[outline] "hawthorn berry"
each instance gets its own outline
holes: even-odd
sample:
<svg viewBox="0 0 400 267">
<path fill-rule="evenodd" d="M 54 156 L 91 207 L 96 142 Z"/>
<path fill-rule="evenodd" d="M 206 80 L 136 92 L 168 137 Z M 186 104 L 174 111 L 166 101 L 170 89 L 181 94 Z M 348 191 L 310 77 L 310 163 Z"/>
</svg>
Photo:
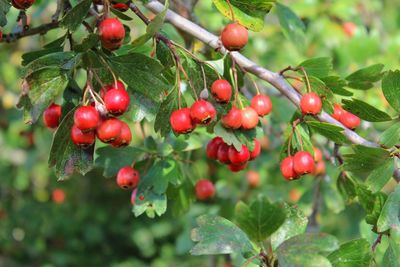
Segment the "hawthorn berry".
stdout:
<svg viewBox="0 0 400 267">
<path fill-rule="evenodd" d="M 257 172 L 252 170 L 248 170 L 250 171 L 247 171 L 246 176 L 247 181 L 250 187 L 253 188 L 258 187 L 260 184 L 260 174 Z"/>
<path fill-rule="evenodd" d="M 236 165 L 240 165 L 246 163 L 250 158 L 250 153 L 247 147 L 248 146 L 242 145 L 242 149 L 239 151 L 233 146 L 230 147 L 228 153 L 229 159 L 231 163 L 232 164 Z"/>
<path fill-rule="evenodd" d="M 345 111 L 342 115 L 340 119 L 340 122 L 346 127 L 353 130 L 360 126 L 361 122 L 360 118 L 352 113 L 347 111 Z"/>
<path fill-rule="evenodd" d="M 208 158 L 216 160 L 218 158 L 217 155 L 218 150 L 219 146 L 223 143 L 223 139 L 220 137 L 215 137 L 208 143 L 206 151 L 207 155 Z"/>
<path fill-rule="evenodd" d="M 256 139 L 254 139 L 254 147 L 252 151 L 250 151 L 250 159 L 249 159 L 250 161 L 253 160 L 259 156 L 261 152 L 261 143 Z"/>
<path fill-rule="evenodd" d="M 195 190 L 197 199 L 202 200 L 206 200 L 211 198 L 214 197 L 215 193 L 215 188 L 213 184 L 210 180 L 206 179 L 202 179 L 198 181 L 195 186 Z"/>
<path fill-rule="evenodd" d="M 114 147 L 119 147 L 128 146 L 130 143 L 132 139 L 132 134 L 130 129 L 127 123 L 121 121 L 121 131 L 117 138 L 110 144 Z"/>
<path fill-rule="evenodd" d="M 123 24 L 116 18 L 106 18 L 100 23 L 99 28 L 99 33 L 101 42 L 104 48 L 111 50 L 114 50 L 120 47 L 125 36 L 125 30 Z"/>
<path fill-rule="evenodd" d="M 232 93 L 232 88 L 230 84 L 227 80 L 221 79 L 219 79 L 214 82 L 211 87 L 211 92 L 213 96 L 218 103 L 227 103 L 230 101 Z"/>
<path fill-rule="evenodd" d="M 115 3 L 111 6 L 115 9 L 122 12 L 127 12 L 125 11 L 129 10 L 129 6 L 125 3 Z"/>
<path fill-rule="evenodd" d="M 53 128 L 57 128 L 59 125 L 60 120 L 61 116 L 61 106 L 57 104 L 52 103 L 44 112 L 43 115 L 43 120 L 46 127 L 53 129 Z"/>
<path fill-rule="evenodd" d="M 242 118 L 242 128 L 247 130 L 255 128 L 258 124 L 259 122 L 259 118 L 257 112 L 251 107 L 247 107 L 241 110 Z"/>
<path fill-rule="evenodd" d="M 242 115 L 241 110 L 240 110 L 234 106 L 232 106 L 231 110 L 226 114 L 222 116 L 221 121 L 222 125 L 227 128 L 234 129 L 239 129 L 242 125 Z"/>
<path fill-rule="evenodd" d="M 333 109 L 334 107 L 334 111 L 332 115 L 331 116 L 335 119 L 339 121 L 340 121 L 340 120 L 342 116 L 346 111 L 338 104 L 334 104 Z"/>
<path fill-rule="evenodd" d="M 121 133 L 122 126 L 122 122 L 119 120 L 115 118 L 109 118 L 107 119 L 102 121 L 99 125 L 96 132 L 97 136 L 102 142 L 107 143 L 112 143 L 116 140 L 117 140 Z"/>
<path fill-rule="evenodd" d="M 239 172 L 243 170 L 247 167 L 247 161 L 246 163 L 240 164 L 229 164 L 228 167 L 231 172 Z"/>
<path fill-rule="evenodd" d="M 322 109 L 322 103 L 321 99 L 316 93 L 312 92 L 311 92 L 303 95 L 300 102 L 300 107 L 303 114 L 305 114 L 316 115 L 320 113 Z"/>
<path fill-rule="evenodd" d="M 172 128 L 175 133 L 180 134 L 184 134 L 192 132 L 195 128 L 195 124 L 192 120 L 191 116 L 191 112 L 190 108 L 182 108 L 178 110 L 176 110 L 171 114 L 170 119 L 170 123 Z"/>
<path fill-rule="evenodd" d="M 58 188 L 56 189 L 52 192 L 52 201 L 57 204 L 61 204 L 64 203 L 66 197 L 65 193 L 63 189 Z"/>
<path fill-rule="evenodd" d="M 357 28 L 357 26 L 352 22 L 344 22 L 342 26 L 343 28 L 343 30 L 348 37 L 352 37 L 354 34 Z"/>
<path fill-rule="evenodd" d="M 79 129 L 76 125 L 73 125 L 73 126 L 70 133 L 72 142 L 76 145 L 78 146 L 85 147 L 92 145 L 95 141 L 95 136 L 96 138 L 94 131 L 90 131 L 84 132 Z"/>
<path fill-rule="evenodd" d="M 74 123 L 76 127 L 83 131 L 91 131 L 97 128 L 98 125 L 100 121 L 100 116 L 98 112 L 95 107 L 91 106 L 81 106 L 75 110 L 74 117 Z"/>
<path fill-rule="evenodd" d="M 109 90 L 113 89 L 126 90 L 125 85 L 120 81 L 119 80 L 115 82 L 117 83 L 107 85 L 101 88 L 100 92 L 100 96 L 103 100 L 105 95 Z"/>
<path fill-rule="evenodd" d="M 269 97 L 265 95 L 261 95 L 261 94 L 253 97 L 251 101 L 251 107 L 256 111 L 258 115 L 262 117 L 269 114 L 271 112 L 272 108 L 272 103 Z"/>
<path fill-rule="evenodd" d="M 217 155 L 218 160 L 222 163 L 225 164 L 230 164 L 229 153 L 230 146 L 229 145 L 225 143 L 221 143 L 218 148 Z"/>
<path fill-rule="evenodd" d="M 27 9 L 33 5 L 35 1 L 36 0 L 12 0 L 11 3 L 15 9 L 16 8 L 22 10 Z"/>
<path fill-rule="evenodd" d="M 325 174 L 326 169 L 325 162 L 323 161 L 319 161 L 321 162 L 316 162 L 314 170 L 312 174 L 316 176 L 319 176 Z"/>
<path fill-rule="evenodd" d="M 314 171 L 315 165 L 314 159 L 310 153 L 305 151 L 299 151 L 294 155 L 293 160 L 293 166 L 294 170 L 298 175 L 302 175 L 306 174 L 311 173 Z"/>
<path fill-rule="evenodd" d="M 140 176 L 138 171 L 130 166 L 125 166 L 118 171 L 116 181 L 119 187 L 120 187 L 124 189 L 131 189 L 136 188 L 140 180 Z"/>
<path fill-rule="evenodd" d="M 289 157 L 284 158 L 281 163 L 280 166 L 281 173 L 283 177 L 287 180 L 294 180 L 298 178 L 298 174 L 295 172 L 294 167 L 294 158 L 291 156 L 287 156 Z"/>
<path fill-rule="evenodd" d="M 116 116 L 118 116 L 124 113 L 125 113 L 129 106 L 130 102 L 130 97 L 127 91 L 114 88 L 110 90 L 105 94 L 104 99 L 105 106 L 108 112 Z"/>
<path fill-rule="evenodd" d="M 319 148 L 315 147 L 313 147 L 314 155 L 314 160 L 315 162 L 319 162 L 323 160 L 323 156 L 321 150 Z"/>
<path fill-rule="evenodd" d="M 201 99 L 202 100 L 198 100 L 191 106 L 190 111 L 190 115 L 193 121 L 193 122 L 204 125 L 207 125 L 216 118 L 216 111 L 213 105 L 209 102 Z"/>
<path fill-rule="evenodd" d="M 221 34 L 221 40 L 223 45 L 227 50 L 232 51 L 238 51 L 245 47 L 248 41 L 248 30 L 243 26 L 237 23 L 232 23 L 234 24 L 230 24 L 226 25 Z"/>
</svg>

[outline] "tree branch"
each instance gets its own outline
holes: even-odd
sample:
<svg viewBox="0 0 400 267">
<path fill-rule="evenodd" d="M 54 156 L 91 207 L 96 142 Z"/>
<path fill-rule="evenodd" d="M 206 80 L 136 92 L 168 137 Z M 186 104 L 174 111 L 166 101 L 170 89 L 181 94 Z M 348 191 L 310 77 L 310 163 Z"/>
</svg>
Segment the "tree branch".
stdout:
<svg viewBox="0 0 400 267">
<path fill-rule="evenodd" d="M 51 30 L 59 27 L 59 21 L 55 21 L 47 24 L 44 24 L 35 28 L 32 28 L 25 31 L 22 31 L 3 35 L 3 37 L 2 41 L 8 43 L 13 42 L 21 38 L 38 34 L 45 34 L 49 31 Z"/>
<path fill-rule="evenodd" d="M 291 101 L 294 105 L 299 106 L 300 98 L 300 94 L 293 89 L 279 73 L 273 72 L 258 65 L 238 52 L 231 52 L 232 56 L 239 65 L 248 72 L 249 72 L 257 76 L 261 79 L 271 84 Z M 203 28 L 179 15 L 173 11 L 169 10 L 166 15 L 166 19 L 177 28 L 189 34 L 224 54 L 229 53 L 222 46 L 218 37 Z M 372 147 L 380 147 L 380 145 L 376 143 L 368 141 L 343 125 L 325 112 L 323 112 L 317 117 L 320 121 L 333 124 L 343 128 L 343 133 L 352 143 Z M 145 5 L 149 10 L 157 14 L 164 10 L 164 5 L 157 1 L 153 0 Z"/>
</svg>

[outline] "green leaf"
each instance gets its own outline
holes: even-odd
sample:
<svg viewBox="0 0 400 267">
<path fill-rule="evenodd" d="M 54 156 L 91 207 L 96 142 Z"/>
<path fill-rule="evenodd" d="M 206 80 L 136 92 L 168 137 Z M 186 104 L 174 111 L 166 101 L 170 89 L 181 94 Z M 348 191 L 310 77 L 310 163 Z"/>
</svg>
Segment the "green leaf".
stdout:
<svg viewBox="0 0 400 267">
<path fill-rule="evenodd" d="M 396 250 L 393 248 L 391 244 L 390 243 L 383 257 L 381 266 L 394 267 L 399 267 L 400 265 L 400 263 L 398 255 L 396 254 Z"/>
<path fill-rule="evenodd" d="M 89 11 L 90 7 L 92 3 L 92 0 L 82 0 L 75 6 L 70 10 L 68 12 L 62 19 L 60 24 L 62 27 L 67 29 L 71 31 L 71 32 L 76 31 L 86 17 Z"/>
<path fill-rule="evenodd" d="M 6 26 L 7 22 L 6 14 L 9 12 L 10 8 L 11 5 L 10 5 L 9 1 L 5 0 L 0 0 L 0 27 Z"/>
<path fill-rule="evenodd" d="M 305 25 L 298 17 L 289 7 L 284 5 L 280 3 L 276 3 L 276 10 L 281 27 L 284 35 L 295 44 L 304 47 L 305 45 Z"/>
<path fill-rule="evenodd" d="M 28 76 L 37 71 L 51 67 L 58 67 L 63 70 L 71 70 L 77 63 L 80 59 L 80 55 L 78 56 L 73 52 L 57 52 L 55 53 L 47 54 L 32 61 L 23 68 L 22 72 L 22 76 Z"/>
<path fill-rule="evenodd" d="M 164 100 L 161 104 L 159 109 L 157 113 L 154 125 L 154 128 L 156 132 L 160 132 L 161 136 L 166 136 L 171 131 L 170 118 L 172 112 L 178 109 L 178 92 L 179 88 L 175 87 Z"/>
<path fill-rule="evenodd" d="M 343 176 L 345 175 L 340 174 L 337 180 L 337 187 L 343 198 L 346 202 L 348 204 L 350 204 L 357 195 L 356 188 L 357 185 L 353 178 L 349 175 Z"/>
<path fill-rule="evenodd" d="M 119 19 L 127 21 L 130 21 L 134 19 L 124 13 L 116 9 L 112 8 L 111 7 L 111 12 L 116 15 Z"/>
<path fill-rule="evenodd" d="M 376 193 L 372 193 L 371 191 L 367 189 L 367 187 L 361 184 L 359 184 L 356 188 L 358 198 L 360 203 L 363 207 L 366 212 L 367 215 L 366 215 L 365 219 L 367 223 L 374 226 L 374 229 L 375 233 L 377 229 L 376 226 L 377 222 L 387 197 L 384 193 L 380 192 Z"/>
<path fill-rule="evenodd" d="M 91 49 L 97 45 L 99 41 L 99 36 L 98 34 L 90 33 L 87 37 L 83 39 L 81 44 L 75 46 L 75 51 L 84 52 L 85 52 Z"/>
<path fill-rule="evenodd" d="M 165 194 L 159 195 L 151 191 L 147 191 L 141 194 L 138 193 L 135 201 L 135 205 L 133 206 L 132 210 L 136 218 L 146 212 L 146 215 L 150 218 L 154 218 L 156 215 L 159 216 L 163 215 L 166 212 L 167 208 L 167 199 Z"/>
<path fill-rule="evenodd" d="M 390 71 L 386 73 L 382 81 L 382 90 L 385 97 L 388 102 L 396 111 L 400 112 L 400 70 L 395 70 L 397 71 Z"/>
<path fill-rule="evenodd" d="M 377 109 L 373 106 L 367 103 L 357 99 L 353 98 L 351 99 L 353 100 L 342 100 L 343 106 L 344 109 L 356 115 L 362 119 L 367 121 L 374 122 L 378 122 L 389 121 L 393 119 L 386 113 Z"/>
<path fill-rule="evenodd" d="M 355 72 L 346 77 L 346 79 L 348 82 L 348 87 L 355 89 L 364 90 L 366 90 L 372 88 L 374 83 L 377 82 L 382 79 L 383 74 L 382 69 L 383 71 L 384 65 L 382 64 L 376 64 L 371 66 L 358 70 Z"/>
<path fill-rule="evenodd" d="M 103 147 L 96 149 L 95 154 L 96 152 L 95 165 L 97 167 L 103 168 L 103 177 L 111 177 L 115 176 L 122 167 L 129 166 L 135 161 L 143 155 L 143 151 L 137 149 L 133 147 L 115 148 L 110 146 L 106 146 L 108 147 Z"/>
<path fill-rule="evenodd" d="M 253 149 L 254 145 L 254 140 L 255 138 L 259 138 L 262 133 L 262 129 L 259 127 L 256 128 L 251 130 L 234 130 L 223 127 L 221 123 L 217 123 L 214 128 L 214 133 L 218 136 L 219 136 L 229 145 L 233 145 L 239 152 L 242 148 L 243 143 L 244 144 L 251 150 Z"/>
<path fill-rule="evenodd" d="M 372 254 L 369 242 L 364 239 L 353 240 L 348 242 L 341 245 L 339 249 L 331 253 L 327 257 L 331 262 L 333 267 L 351 267 L 355 266 L 360 267 L 369 267 L 372 259 Z"/>
<path fill-rule="evenodd" d="M 392 158 L 387 158 L 382 165 L 372 171 L 370 175 L 368 177 L 366 181 L 366 185 L 369 187 L 367 188 L 373 191 L 371 192 L 376 192 L 381 190 L 391 178 L 393 174 L 395 166 L 394 165 L 394 159 Z"/>
<path fill-rule="evenodd" d="M 24 66 L 28 65 L 31 62 L 37 59 L 46 55 L 51 54 L 58 52 L 63 52 L 63 48 L 61 47 L 52 47 L 50 48 L 43 49 L 36 51 L 28 52 L 22 55 L 22 61 L 21 65 Z"/>
<path fill-rule="evenodd" d="M 130 116 L 134 122 L 139 122 L 145 119 L 149 122 L 154 120 L 156 117 L 158 109 L 160 104 L 155 102 L 152 100 L 141 94 L 137 92 L 133 92 L 131 99 L 131 104 L 130 113 L 129 111 Z"/>
<path fill-rule="evenodd" d="M 303 234 L 306 230 L 308 222 L 307 218 L 299 208 L 295 206 L 290 206 L 285 203 L 285 208 L 287 217 L 284 223 L 280 226 L 278 230 L 271 235 L 271 242 L 273 250 L 274 250 L 282 243 L 288 239 L 299 234 Z"/>
<path fill-rule="evenodd" d="M 339 77 L 337 76 L 327 76 L 329 77 L 324 77 L 320 78 L 321 81 L 325 83 L 326 87 L 330 89 L 334 94 L 345 96 L 353 96 L 353 93 L 343 88 L 347 86 L 347 82 Z"/>
<path fill-rule="evenodd" d="M 223 254 L 240 253 L 244 255 L 252 253 L 256 253 L 250 241 L 244 232 L 234 224 L 228 220 L 219 216 L 209 215 L 204 215 L 197 218 L 198 227 L 193 229 L 191 235 L 191 239 L 197 243 L 190 251 L 192 255 L 210 255 Z"/>
<path fill-rule="evenodd" d="M 43 112 L 54 100 L 57 96 L 61 94 L 68 84 L 68 79 L 66 74 L 58 68 L 46 68 L 35 72 L 25 78 L 25 84 L 26 88 L 24 89 L 19 102 L 17 105 L 18 108 L 24 108 L 24 119 L 25 123 L 35 123 Z"/>
<path fill-rule="evenodd" d="M 330 183 L 326 182 L 322 182 L 321 190 L 324 202 L 329 210 L 330 210 L 337 214 L 344 210 L 344 203 L 343 199 L 337 189 Z"/>
<path fill-rule="evenodd" d="M 167 68 L 170 67 L 174 66 L 174 60 L 170 50 L 164 42 L 158 42 L 156 45 L 156 54 L 157 58 L 163 66 Z"/>
<path fill-rule="evenodd" d="M 400 185 L 397 185 L 394 192 L 391 193 L 388 197 L 381 211 L 377 224 L 378 232 L 383 232 L 390 229 L 396 229 L 398 232 L 400 228 Z"/>
<path fill-rule="evenodd" d="M 328 88 L 322 80 L 314 76 L 309 76 L 309 83 L 310 81 L 311 90 L 319 95 L 320 97 L 330 99 L 328 100 L 333 100 L 334 98 L 333 92 Z M 302 79 L 305 80 L 305 78 Z"/>
<path fill-rule="evenodd" d="M 343 132 L 343 128 L 342 128 L 338 126 L 323 122 L 313 121 L 307 121 L 307 125 L 314 131 L 329 139 L 338 144 L 343 144 L 348 143 L 348 139 L 344 136 Z"/>
<path fill-rule="evenodd" d="M 396 123 L 384 131 L 380 137 L 380 144 L 388 148 L 392 147 L 400 142 L 400 122 L 398 122 Z"/>
<path fill-rule="evenodd" d="M 239 0 L 230 0 L 231 6 L 232 7 L 235 19 L 242 25 L 253 31 L 257 32 L 262 30 L 264 26 L 264 18 L 266 14 L 268 14 L 276 0 L 245 0 L 247 1 Z M 213 0 L 214 4 L 221 13 L 226 17 L 233 20 L 231 10 L 226 0 Z"/>
<path fill-rule="evenodd" d="M 327 57 L 321 57 L 319 58 L 314 58 L 306 60 L 299 64 L 299 67 L 304 67 L 305 70 L 308 76 L 314 76 L 320 78 L 327 77 L 333 68 L 332 62 L 331 58 Z"/>
<path fill-rule="evenodd" d="M 347 154 L 343 155 L 344 162 L 344 166 L 345 170 L 359 174 L 369 174 L 373 170 L 379 167 L 384 163 L 386 159 L 390 157 L 390 153 L 386 150 L 381 148 L 374 148 L 358 145 L 353 146 L 354 154 Z"/>
<path fill-rule="evenodd" d="M 235 220 L 240 228 L 249 236 L 251 240 L 255 242 L 259 242 L 264 240 L 277 230 L 284 222 L 286 217 L 286 214 L 283 203 L 270 203 L 268 199 L 264 196 L 260 196 L 249 206 L 242 202 L 238 203 L 235 208 Z"/>
<path fill-rule="evenodd" d="M 75 110 L 71 110 L 61 122 L 54 135 L 48 162 L 49 166 L 51 167 L 55 166 L 55 172 L 58 179 L 63 180 L 69 177 L 76 172 L 84 175 L 93 168 L 93 159 L 94 145 L 86 149 L 82 149 L 76 146 L 72 141 L 70 137 L 70 132 L 74 123 L 73 116 Z"/>
</svg>

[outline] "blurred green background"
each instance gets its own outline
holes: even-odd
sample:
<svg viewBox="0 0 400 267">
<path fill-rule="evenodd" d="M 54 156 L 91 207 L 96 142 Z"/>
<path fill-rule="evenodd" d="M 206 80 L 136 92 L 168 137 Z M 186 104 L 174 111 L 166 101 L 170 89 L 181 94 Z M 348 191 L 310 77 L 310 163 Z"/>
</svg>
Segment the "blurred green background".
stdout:
<svg viewBox="0 0 400 267">
<path fill-rule="evenodd" d="M 274 110 L 266 122 L 266 135 L 262 156 L 249 166 L 261 176 L 261 185 L 254 190 L 249 187 L 246 180 L 246 171 L 233 175 L 222 166 L 206 160 L 204 151 L 209 137 L 200 133 L 196 134 L 205 146 L 190 156 L 195 163 L 189 166 L 192 179 L 208 177 L 217 183 L 217 197 L 210 203 L 193 203 L 189 213 L 174 217 L 170 208 L 161 218 L 150 219 L 143 215 L 136 219 L 131 212 L 130 192 L 120 190 L 111 179 L 103 178 L 101 169 L 95 169 L 85 176 L 75 176 L 66 181 L 58 182 L 52 170 L 48 168 L 47 161 L 53 133 L 44 127 L 42 122 L 32 126 L 23 124 L 21 111 L 14 109 L 20 90 L 21 81 L 19 77 L 21 57 L 24 53 L 40 49 L 42 45 L 61 35 L 60 31 L 52 31 L 45 36 L 36 36 L 22 39 L 12 44 L 0 44 L 0 245 L 0 266 L 155 266 L 216 266 L 223 266 L 224 257 L 213 258 L 189 256 L 191 245 L 190 232 L 198 215 L 206 213 L 216 213 L 229 218 L 238 199 L 248 202 L 260 193 L 266 194 L 272 200 L 283 200 L 298 204 L 306 214 L 310 213 L 313 194 L 314 180 L 311 176 L 289 184 L 279 174 L 279 151 L 282 144 L 281 135 L 294 110 L 291 105 L 267 84 L 260 82 L 260 86 L 272 95 Z M 302 18 L 306 26 L 306 47 L 298 47 L 283 36 L 274 10 L 267 16 L 264 31 L 250 34 L 250 43 L 243 52 L 247 57 L 272 70 L 277 71 L 289 65 L 295 65 L 307 58 L 322 56 L 328 56 L 333 59 L 335 71 L 340 75 L 345 75 L 359 68 L 375 63 L 384 63 L 387 69 L 398 68 L 400 56 L 400 2 L 387 0 L 337 0 L 333 1 L 309 0 L 305 1 L 283 1 Z M 322 231 L 337 235 L 342 242 L 361 236 L 373 241 L 374 236 L 364 221 L 362 208 L 355 204 L 346 205 L 335 188 L 335 180 L 338 172 L 328 161 L 327 184 L 323 191 L 323 206 L 317 219 Z M 191 18 L 204 27 L 217 34 L 228 21 L 212 5 L 211 0 L 200 0 L 196 6 Z M 49 21 L 56 7 L 55 1 L 37 1 L 28 13 L 33 27 Z M 381 109 L 391 113 L 379 90 L 357 91 L 356 96 Z M 380 131 L 388 126 L 384 123 L 363 123 L 359 134 L 372 140 L 376 139 Z M 18 12 L 13 10 L 8 14 L 9 24 L 2 30 L 6 33 L 17 30 L 19 26 L 15 22 Z M 137 18 L 130 22 L 132 40 L 146 30 Z M 194 51 L 214 55 L 208 48 L 194 41 Z M 133 125 L 136 145 L 143 141 L 138 125 Z M 172 36 L 179 35 L 170 25 L 165 25 L 164 30 Z M 378 258 L 387 246 L 385 238 L 378 248 Z M 326 139 L 316 137 L 314 141 L 321 147 L 326 146 Z M 354 31 L 350 32 L 343 25 L 348 22 L 354 23 Z M 151 125 L 145 125 L 146 134 L 154 135 Z M 84 37 L 82 31 L 73 35 L 78 40 Z M 389 184 L 385 190 L 390 190 L 393 185 Z"/>
</svg>

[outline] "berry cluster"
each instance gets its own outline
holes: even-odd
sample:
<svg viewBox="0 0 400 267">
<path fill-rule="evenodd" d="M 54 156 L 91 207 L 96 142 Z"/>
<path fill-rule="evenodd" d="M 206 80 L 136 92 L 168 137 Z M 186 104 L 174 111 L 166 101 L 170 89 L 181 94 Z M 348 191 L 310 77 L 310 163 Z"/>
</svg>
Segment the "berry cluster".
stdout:
<svg viewBox="0 0 400 267">
<path fill-rule="evenodd" d="M 310 153 L 306 151 L 299 151 L 293 156 L 289 156 L 283 159 L 280 165 L 280 169 L 283 177 L 287 180 L 294 180 L 299 179 L 303 175 L 309 174 L 314 172 L 315 168 L 315 163 L 314 159 Z"/>
<path fill-rule="evenodd" d="M 354 129 L 353 130 L 360 126 L 361 122 L 360 118 L 355 115 L 352 113 L 345 110 L 338 104 L 334 104 L 334 112 L 331 116 L 340 122 L 345 126 L 350 129 Z"/>
<path fill-rule="evenodd" d="M 255 139 L 254 142 L 254 148 L 251 152 L 246 145 L 242 145 L 240 152 L 232 145 L 226 144 L 221 137 L 215 137 L 208 143 L 207 148 L 207 156 L 209 159 L 218 160 L 220 163 L 228 165 L 230 170 L 233 172 L 238 172 L 246 168 L 248 161 L 252 161 L 260 155 L 261 149 L 261 145 L 259 141 Z"/>
</svg>

